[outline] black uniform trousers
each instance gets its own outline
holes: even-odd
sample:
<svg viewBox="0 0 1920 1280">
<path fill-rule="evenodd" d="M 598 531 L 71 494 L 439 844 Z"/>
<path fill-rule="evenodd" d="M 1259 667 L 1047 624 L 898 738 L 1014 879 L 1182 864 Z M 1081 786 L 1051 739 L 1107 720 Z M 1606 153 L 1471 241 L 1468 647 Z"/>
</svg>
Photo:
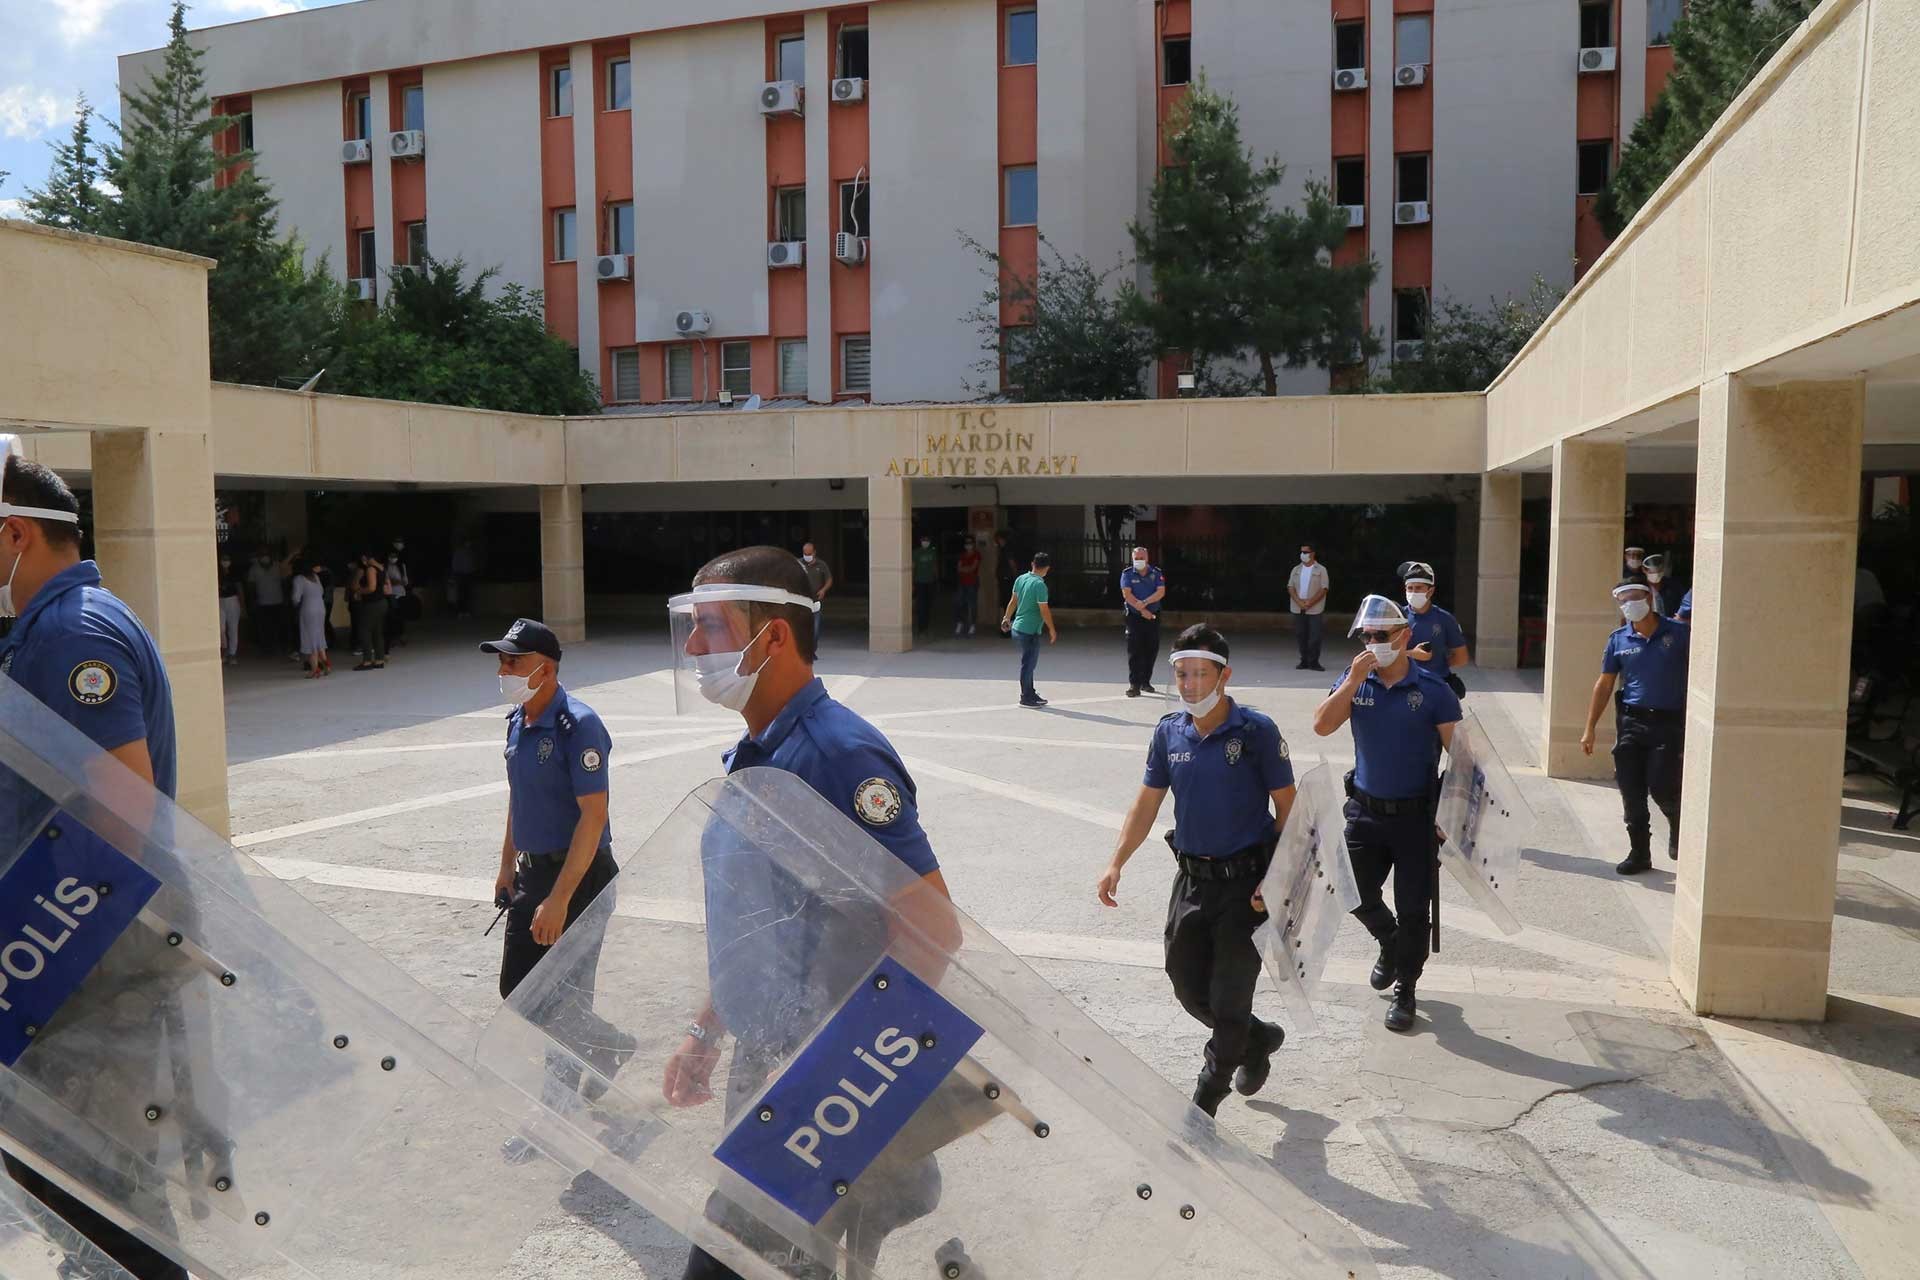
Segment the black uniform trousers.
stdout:
<svg viewBox="0 0 1920 1280">
<path fill-rule="evenodd" d="M 1432 810 L 1420 805 L 1403 814 L 1384 817 L 1365 808 L 1358 799 L 1349 798 L 1345 807 L 1345 837 L 1362 904 L 1351 913 L 1378 943 L 1392 948 L 1399 979 L 1416 983 L 1429 953 L 1430 912 L 1435 886 L 1437 849 Z M 1386 907 L 1383 894 L 1389 874 L 1393 881 L 1394 911 Z"/>
<path fill-rule="evenodd" d="M 5 1169 L 14 1182 L 43 1203 L 81 1235 L 105 1252 L 136 1280 L 189 1280 L 186 1269 L 62 1190 L 10 1154 L 4 1156 Z"/>
<path fill-rule="evenodd" d="M 564 855 L 523 858 L 516 869 L 507 914 L 499 988 L 502 999 L 507 999 L 552 948 L 534 942 L 531 930 L 533 914 L 552 892 L 564 864 Z M 601 847 L 596 854 L 569 904 L 566 925 L 570 929 L 619 872 L 609 847 Z M 583 957 L 583 973 L 572 976 L 571 982 L 582 990 L 590 1006 L 601 938 L 596 937 Z M 597 926 L 604 935 L 604 916 Z"/>
<path fill-rule="evenodd" d="M 1616 702 L 1616 743 L 1613 749 L 1616 781 L 1620 791 L 1632 857 L 1648 857 L 1651 827 L 1649 795 L 1668 819 L 1673 841 L 1677 842 L 1680 819 L 1685 718 L 1683 710 L 1656 710 Z"/>
<path fill-rule="evenodd" d="M 1160 646 L 1158 618 L 1149 619 L 1128 608 L 1125 618 L 1125 629 L 1130 688 L 1140 689 L 1150 685 Z"/>
<path fill-rule="evenodd" d="M 1261 881 L 1258 875 L 1200 881 L 1182 869 L 1173 883 L 1164 935 L 1165 968 L 1180 1004 L 1194 1019 L 1212 1030 L 1199 1083 L 1203 1090 L 1225 1094 L 1236 1069 L 1253 1054 L 1271 1052 L 1281 1040 L 1280 1029 L 1253 1017 L 1252 1000 L 1263 965 L 1252 934 L 1267 917 L 1250 903 Z"/>
</svg>

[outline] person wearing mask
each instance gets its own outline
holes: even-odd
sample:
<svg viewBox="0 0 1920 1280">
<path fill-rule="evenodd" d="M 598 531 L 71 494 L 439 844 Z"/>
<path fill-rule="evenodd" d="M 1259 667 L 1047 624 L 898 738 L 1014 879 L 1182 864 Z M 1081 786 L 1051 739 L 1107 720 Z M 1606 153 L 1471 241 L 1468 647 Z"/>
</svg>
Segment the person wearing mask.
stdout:
<svg viewBox="0 0 1920 1280">
<path fill-rule="evenodd" d="M 1181 709 L 1160 718 L 1149 747 L 1144 779 L 1125 820 L 1109 865 L 1096 886 L 1101 904 L 1113 908 L 1124 867 L 1148 835 L 1170 789 L 1175 797 L 1175 827 L 1169 838 L 1179 868 L 1164 924 L 1165 967 L 1180 1005 L 1211 1032 L 1192 1101 L 1211 1116 L 1231 1090 L 1253 1097 L 1269 1078 L 1271 1057 L 1284 1041 L 1283 1028 L 1255 1017 L 1251 1003 L 1263 965 L 1253 933 L 1267 918 L 1259 888 L 1296 795 L 1288 745 L 1272 719 L 1226 695 L 1232 673 L 1227 640 L 1204 623 L 1187 628 L 1178 636 L 1172 656 L 1173 678 Z"/>
<path fill-rule="evenodd" d="M 263 547 L 256 552 L 254 562 L 247 572 L 246 581 L 251 594 L 256 644 L 267 657 L 278 657 L 288 643 L 287 608 L 283 575 L 267 548 Z"/>
<path fill-rule="evenodd" d="M 0 616 L 16 623 L 0 644 L 0 671 L 141 779 L 171 798 L 177 795 L 177 743 L 170 681 L 156 644 L 131 609 L 104 587 L 97 563 L 81 558 L 79 503 L 67 485 L 52 470 L 14 454 L 12 437 L 0 436 Z M 8 1154 L 3 1163 L 11 1178 L 139 1280 L 188 1280 L 185 1269 Z M 143 1034 L 133 1031 L 119 1048 L 132 1054 L 146 1051 Z"/>
<path fill-rule="evenodd" d="M 1650 599 L 1655 613 L 1663 617 L 1676 616 L 1683 598 L 1679 585 L 1672 577 L 1669 557 L 1663 553 L 1654 553 L 1644 556 L 1642 563 L 1642 573 L 1652 590 Z"/>
<path fill-rule="evenodd" d="M 1351 723 L 1356 764 L 1346 778 L 1345 837 L 1362 904 L 1352 912 L 1381 948 L 1368 982 L 1376 992 L 1395 987 L 1383 1024 L 1391 1031 L 1403 1032 L 1414 1026 L 1418 984 L 1427 957 L 1437 865 L 1435 814 L 1439 756 L 1463 715 L 1459 701 L 1442 679 L 1416 665 L 1410 655 L 1411 629 L 1399 606 L 1384 597 L 1369 594 L 1355 613 L 1352 631 L 1365 645 L 1314 714 L 1314 733 L 1325 738 Z M 1387 909 L 1382 892 L 1390 875 L 1393 883 L 1394 909 Z"/>
<path fill-rule="evenodd" d="M 223 548 L 219 553 L 218 590 L 222 658 L 226 666 L 238 665 L 245 582 L 235 568 L 231 552 Z"/>
<path fill-rule="evenodd" d="M 357 643 L 362 659 L 353 670 L 364 671 L 384 668 L 386 655 L 386 631 L 389 609 L 384 570 L 379 555 L 367 551 L 358 558 L 358 567 L 355 577 L 355 593 L 360 603 Z"/>
<path fill-rule="evenodd" d="M 1128 698 L 1156 692 L 1150 682 L 1151 672 L 1158 656 L 1161 602 L 1166 593 L 1164 575 L 1158 567 L 1151 565 L 1145 546 L 1132 549 L 1131 564 L 1120 574 L 1120 589 L 1123 600 L 1123 623 L 1129 671 Z"/>
<path fill-rule="evenodd" d="M 930 628 L 933 597 L 938 580 L 938 557 L 929 535 L 922 533 L 912 553 L 912 579 L 915 634 L 926 634 Z"/>
<path fill-rule="evenodd" d="M 406 629 L 417 608 L 417 598 L 411 591 L 410 569 L 404 556 L 405 540 L 395 538 L 385 561 L 386 592 L 388 603 L 386 633 L 388 650 L 404 646 Z"/>
<path fill-rule="evenodd" d="M 1632 577 L 1641 575 L 1643 571 L 1645 556 L 1644 548 L 1636 546 L 1627 546 L 1623 551 L 1624 571 L 1623 577 Z"/>
<path fill-rule="evenodd" d="M 972 535 L 964 537 L 961 553 L 956 561 L 957 583 L 955 598 L 955 636 L 975 634 L 978 610 L 980 569 L 982 559 Z"/>
<path fill-rule="evenodd" d="M 308 559 L 297 566 L 292 589 L 292 602 L 297 620 L 300 652 L 307 663 L 309 680 L 331 674 L 326 637 L 326 592 L 321 582 L 316 564 Z"/>
<path fill-rule="evenodd" d="M 1450 612 L 1433 604 L 1434 570 L 1425 562 L 1411 561 L 1400 566 L 1411 632 L 1410 644 L 1427 656 L 1414 653 L 1414 659 L 1421 668 L 1443 680 L 1458 697 L 1464 697 L 1467 689 L 1455 670 L 1468 664 L 1470 656 L 1463 628 Z"/>
<path fill-rule="evenodd" d="M 1629 577 L 1613 589 L 1613 598 L 1627 621 L 1607 639 L 1580 743 L 1584 754 L 1593 754 L 1597 723 L 1609 699 L 1616 700 L 1615 772 L 1630 846 L 1628 856 L 1614 867 L 1619 875 L 1635 875 L 1651 870 L 1649 795 L 1669 822 L 1668 858 L 1677 860 L 1690 640 L 1689 625 L 1654 613 L 1649 583 Z"/>
<path fill-rule="evenodd" d="M 801 559 L 813 599 L 821 604 L 821 608 L 813 613 L 814 644 L 817 653 L 823 629 L 824 601 L 835 582 L 829 565 L 819 557 L 816 545 L 810 541 L 803 545 Z"/>
<path fill-rule="evenodd" d="M 1012 635 L 1020 654 L 1020 706 L 1037 708 L 1048 704 L 1038 695 L 1034 683 L 1043 629 L 1050 645 L 1058 640 L 1049 605 L 1049 592 L 1046 579 L 1050 571 L 1051 557 L 1044 551 L 1034 554 L 1031 571 L 1015 579 L 1003 615 L 1001 630 Z"/>
<path fill-rule="evenodd" d="M 1288 587 L 1290 610 L 1294 617 L 1299 658 L 1296 669 L 1322 671 L 1320 660 L 1323 635 L 1323 618 L 1330 581 L 1326 568 L 1318 562 L 1315 549 L 1311 544 L 1302 544 L 1299 554 L 1299 564 L 1290 571 Z"/>
</svg>

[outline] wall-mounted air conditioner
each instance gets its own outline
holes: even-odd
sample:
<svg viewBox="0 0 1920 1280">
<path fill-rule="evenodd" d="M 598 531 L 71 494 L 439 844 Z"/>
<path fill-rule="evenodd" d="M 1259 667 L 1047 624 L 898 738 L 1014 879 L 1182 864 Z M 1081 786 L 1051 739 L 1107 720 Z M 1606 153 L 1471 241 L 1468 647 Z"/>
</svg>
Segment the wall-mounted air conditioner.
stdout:
<svg viewBox="0 0 1920 1280">
<path fill-rule="evenodd" d="M 1592 47 L 1579 50 L 1577 62 L 1578 70 L 1581 74 L 1611 73 L 1616 69 L 1617 51 L 1612 47 Z"/>
<path fill-rule="evenodd" d="M 602 283 L 631 280 L 633 267 L 633 256 L 624 254 L 597 255 L 595 270 L 596 279 Z"/>
<path fill-rule="evenodd" d="M 1337 92 L 1342 92 L 1364 90 L 1368 83 L 1366 71 L 1362 68 L 1344 68 L 1333 71 L 1333 89 Z"/>
<path fill-rule="evenodd" d="M 1428 67 L 1424 64 L 1402 64 L 1395 69 L 1394 81 L 1395 87 L 1416 87 L 1427 83 Z"/>
<path fill-rule="evenodd" d="M 369 163 L 371 158 L 371 149 L 369 141 L 365 139 L 346 140 L 342 145 L 341 162 L 347 165 Z"/>
<path fill-rule="evenodd" d="M 1394 218 L 1396 225 L 1415 225 L 1430 223 L 1430 203 L 1425 201 L 1404 201 L 1396 204 Z"/>
<path fill-rule="evenodd" d="M 425 152 L 425 134 L 423 130 L 402 130 L 388 134 L 388 151 L 392 158 L 401 159 L 422 158 Z"/>
<path fill-rule="evenodd" d="M 788 115 L 801 115 L 803 107 L 803 90 L 799 83 L 792 81 L 767 82 L 759 94 L 759 107 L 764 116 Z"/>
<path fill-rule="evenodd" d="M 767 263 L 770 268 L 792 268 L 804 265 L 805 242 L 800 241 L 770 242 L 767 247 Z"/>
<path fill-rule="evenodd" d="M 866 96 L 866 80 L 856 77 L 844 77 L 833 80 L 831 90 L 831 99 L 836 103 L 850 103 L 863 101 Z"/>
<path fill-rule="evenodd" d="M 684 336 L 701 336 L 707 334 L 712 326 L 711 316 L 703 310 L 685 310 L 676 314 L 675 327 L 677 333 Z"/>
<path fill-rule="evenodd" d="M 868 254 L 868 238 L 841 231 L 835 235 L 835 257 L 845 265 L 858 265 L 866 261 Z"/>
</svg>

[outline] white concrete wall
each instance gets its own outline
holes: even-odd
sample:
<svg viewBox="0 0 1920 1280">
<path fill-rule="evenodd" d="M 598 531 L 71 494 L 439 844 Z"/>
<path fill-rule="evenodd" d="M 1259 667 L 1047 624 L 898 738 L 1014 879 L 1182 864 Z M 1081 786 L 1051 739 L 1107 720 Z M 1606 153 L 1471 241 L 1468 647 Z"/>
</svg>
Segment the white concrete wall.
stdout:
<svg viewBox="0 0 1920 1280">
<path fill-rule="evenodd" d="M 1396 193 L 1396 172 L 1393 147 L 1392 104 L 1395 49 L 1393 0 L 1371 0 L 1366 18 L 1369 68 L 1367 163 L 1367 245 L 1379 268 L 1368 298 L 1368 326 L 1382 337 L 1382 365 L 1391 364 L 1393 327 L 1393 234 L 1392 211 Z"/>
<path fill-rule="evenodd" d="M 979 352 L 979 337 L 962 318 L 980 299 L 983 279 L 976 256 L 959 242 L 962 231 L 990 248 L 997 242 L 1000 182 L 997 155 L 997 18 L 992 0 L 918 0 L 914 3 L 874 5 L 869 14 L 872 65 L 887 68 L 887 82 L 910 91 L 891 94 L 870 113 L 873 236 L 871 271 L 873 394 L 878 401 L 961 398 Z"/>
<path fill-rule="evenodd" d="M 427 236 L 430 254 L 443 262 L 458 257 L 475 271 L 498 267 L 494 287 L 516 284 L 533 291 L 544 288 L 541 159 L 542 78 L 537 54 L 529 53 L 425 67 L 426 153 Z"/>
<path fill-rule="evenodd" d="M 370 158 L 369 165 L 372 178 L 375 260 L 371 270 L 364 262 L 360 269 L 362 276 L 376 280 L 376 298 L 383 301 L 389 286 L 388 272 L 398 263 L 394 219 L 393 186 L 393 160 L 386 142 L 389 131 L 390 76 L 382 73 L 369 77 Z M 419 162 L 402 160 L 402 164 Z"/>
<path fill-rule="evenodd" d="M 635 298 L 639 342 L 675 339 L 674 318 L 680 310 L 701 309 L 712 314 L 712 337 L 741 337 L 768 333 L 768 278 L 766 266 L 766 125 L 757 100 L 765 81 L 765 35 L 760 24 L 736 23 L 638 38 L 633 41 L 633 130 L 636 239 Z M 825 96 L 816 90 L 814 110 L 826 110 Z"/>
<path fill-rule="evenodd" d="M 837 186 L 830 181 L 830 108 L 824 106 L 809 113 L 805 122 L 805 170 L 807 175 L 805 227 L 806 241 L 808 396 L 814 403 L 829 403 L 833 399 L 836 349 L 832 318 L 832 222 L 838 203 Z M 828 37 L 828 20 L 825 12 L 813 12 L 805 20 L 807 82 L 812 85 L 829 85 L 833 72 L 834 52 Z"/>
<path fill-rule="evenodd" d="M 1529 0 L 1437 0 L 1434 22 L 1432 220 L 1435 295 L 1483 306 L 1490 297 L 1524 294 L 1536 272 L 1561 288 L 1571 284 L 1575 219 L 1577 14 L 1573 6 Z"/>
<path fill-rule="evenodd" d="M 341 89 L 336 81 L 253 95 L 252 106 L 258 173 L 270 183 L 278 202 L 281 231 L 300 235 L 309 263 L 326 254 L 334 273 L 344 279 L 347 267 L 343 167 L 340 162 L 342 138 Z"/>
<path fill-rule="evenodd" d="M 1041 234 L 1065 256 L 1083 255 L 1100 271 L 1133 257 L 1128 225 L 1135 215 L 1140 180 L 1135 139 L 1142 127 L 1151 136 L 1155 127 L 1155 97 L 1141 98 L 1133 73 L 1138 45 L 1155 41 L 1150 11 L 1133 0 L 1050 0 L 1039 7 L 1037 151 Z"/>
<path fill-rule="evenodd" d="M 595 125 L 599 112 L 586 106 L 595 99 L 592 91 L 594 63 L 592 44 L 582 43 L 572 46 L 569 59 L 576 96 L 572 138 L 575 182 L 578 345 L 580 367 L 598 382 L 601 377 L 600 311 L 595 271 L 599 215 L 595 141 Z"/>
</svg>

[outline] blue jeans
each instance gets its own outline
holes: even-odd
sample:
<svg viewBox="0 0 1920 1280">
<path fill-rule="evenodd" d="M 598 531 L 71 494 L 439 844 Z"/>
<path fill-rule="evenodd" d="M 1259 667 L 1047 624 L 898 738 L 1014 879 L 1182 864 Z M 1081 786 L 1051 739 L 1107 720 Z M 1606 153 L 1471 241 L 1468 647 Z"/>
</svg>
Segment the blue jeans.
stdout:
<svg viewBox="0 0 1920 1280">
<path fill-rule="evenodd" d="M 978 592 L 978 585 L 961 585 L 956 589 L 955 602 L 955 612 L 956 624 L 971 627 L 975 625 L 977 620 Z"/>
<path fill-rule="evenodd" d="M 1039 699 L 1033 681 L 1042 642 L 1042 632 L 1029 633 L 1015 630 L 1012 635 L 1020 654 L 1021 702 L 1031 702 Z"/>
</svg>

